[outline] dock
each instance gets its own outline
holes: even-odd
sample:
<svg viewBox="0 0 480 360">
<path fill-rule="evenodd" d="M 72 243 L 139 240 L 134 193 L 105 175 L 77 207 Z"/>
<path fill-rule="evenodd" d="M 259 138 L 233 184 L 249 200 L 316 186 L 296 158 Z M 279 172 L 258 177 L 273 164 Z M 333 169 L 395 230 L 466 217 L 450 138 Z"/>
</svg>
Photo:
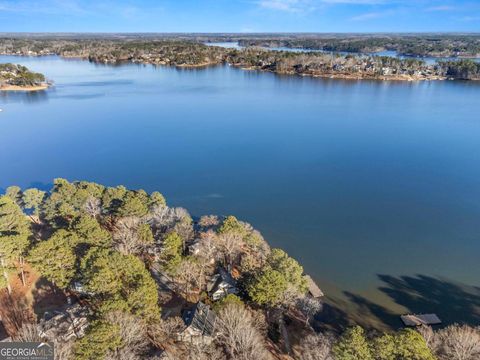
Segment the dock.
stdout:
<svg viewBox="0 0 480 360">
<path fill-rule="evenodd" d="M 400 316 L 400 317 L 402 321 L 406 326 L 410 326 L 414 327 L 424 325 L 436 325 L 441 324 L 442 321 L 439 318 L 436 314 L 413 314 L 409 315 L 404 315 Z"/>
<path fill-rule="evenodd" d="M 306 275 L 305 277 L 307 282 L 308 292 L 313 298 L 319 298 L 324 296 L 324 294 L 322 291 L 314 281 L 309 275 Z"/>
</svg>

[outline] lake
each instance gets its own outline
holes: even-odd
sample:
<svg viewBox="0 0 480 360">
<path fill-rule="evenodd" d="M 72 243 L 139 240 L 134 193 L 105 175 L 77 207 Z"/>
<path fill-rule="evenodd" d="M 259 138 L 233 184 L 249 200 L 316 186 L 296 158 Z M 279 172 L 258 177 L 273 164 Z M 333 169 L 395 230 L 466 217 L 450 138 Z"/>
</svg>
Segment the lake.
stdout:
<svg viewBox="0 0 480 360">
<path fill-rule="evenodd" d="M 108 185 L 124 184 L 128 187 L 162 191 L 171 205 L 186 207 L 195 216 L 206 214 L 233 214 L 257 227 L 272 246 L 282 248 L 300 261 L 328 295 L 330 318 L 337 315 L 339 323 L 347 317 L 378 327 L 399 326 L 398 313 L 436 312 L 443 321 L 480 323 L 480 117 L 478 113 L 480 83 L 447 81 L 415 82 L 349 81 L 278 75 L 219 66 L 202 69 L 183 69 L 137 65 L 107 66 L 55 57 L 32 58 L 1 56 L 0 61 L 23 64 L 55 81 L 55 87 L 38 93 L 0 92 L 0 189 L 10 185 L 48 187 L 54 177 L 94 181 Z"/>
</svg>

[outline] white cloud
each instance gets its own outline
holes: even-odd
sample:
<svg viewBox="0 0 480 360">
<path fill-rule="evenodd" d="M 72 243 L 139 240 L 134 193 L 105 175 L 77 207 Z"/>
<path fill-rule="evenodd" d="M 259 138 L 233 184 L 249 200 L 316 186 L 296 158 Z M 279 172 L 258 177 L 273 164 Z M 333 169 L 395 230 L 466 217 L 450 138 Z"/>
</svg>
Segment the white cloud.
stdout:
<svg viewBox="0 0 480 360">
<path fill-rule="evenodd" d="M 308 5 L 309 1 L 301 0 L 260 0 L 258 3 L 260 7 L 267 9 L 282 11 L 291 12 L 297 12 L 304 11 Z"/>
<path fill-rule="evenodd" d="M 348 4 L 353 5 L 374 5 L 385 4 L 387 0 L 258 0 L 257 3 L 261 8 L 279 11 L 290 12 L 302 12 L 311 11 L 317 9 L 319 6 L 324 5 Z"/>
<path fill-rule="evenodd" d="M 436 6 L 430 7 L 426 9 L 427 11 L 436 12 L 441 12 L 446 11 L 444 12 L 456 10 L 456 8 L 452 6 L 446 5 L 438 5 L 440 6 Z"/>
<path fill-rule="evenodd" d="M 356 21 L 366 21 L 384 16 L 386 14 L 379 12 L 368 12 L 370 13 L 366 13 L 355 16 L 351 18 L 351 20 Z"/>
</svg>

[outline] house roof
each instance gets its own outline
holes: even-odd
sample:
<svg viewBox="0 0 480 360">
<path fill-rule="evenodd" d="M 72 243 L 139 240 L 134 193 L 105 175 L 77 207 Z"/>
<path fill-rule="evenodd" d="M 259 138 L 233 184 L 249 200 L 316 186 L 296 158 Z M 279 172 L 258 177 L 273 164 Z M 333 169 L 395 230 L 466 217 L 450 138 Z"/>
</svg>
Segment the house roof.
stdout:
<svg viewBox="0 0 480 360">
<path fill-rule="evenodd" d="M 406 326 L 433 325 L 439 324 L 442 322 L 436 314 L 419 314 L 417 315 L 403 315 L 402 314 L 401 319 Z"/>
<path fill-rule="evenodd" d="M 211 310 L 209 306 L 199 301 L 192 310 L 187 311 L 184 315 L 184 321 L 187 326 L 193 328 L 198 331 L 204 336 L 213 336 L 215 328 L 216 314 Z"/>
<path fill-rule="evenodd" d="M 87 315 L 88 317 L 88 310 L 79 304 L 70 306 L 61 311 L 55 311 L 52 313 L 45 313 L 43 318 L 38 325 L 42 337 L 53 338 L 62 337 L 67 339 L 74 336 L 81 335 L 88 324 Z"/>
<path fill-rule="evenodd" d="M 207 290 L 209 293 L 214 292 L 217 290 L 220 285 L 220 284 L 225 283 L 232 287 L 236 287 L 236 283 L 232 276 L 223 268 L 219 267 L 221 268 L 218 268 L 217 273 L 212 277 L 207 285 Z"/>
</svg>

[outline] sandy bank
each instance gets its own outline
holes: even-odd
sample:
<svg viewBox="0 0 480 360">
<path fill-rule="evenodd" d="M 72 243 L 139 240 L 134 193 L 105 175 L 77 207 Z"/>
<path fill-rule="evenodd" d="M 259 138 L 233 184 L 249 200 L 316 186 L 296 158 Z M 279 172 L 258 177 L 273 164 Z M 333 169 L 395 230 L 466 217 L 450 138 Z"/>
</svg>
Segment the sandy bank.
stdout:
<svg viewBox="0 0 480 360">
<path fill-rule="evenodd" d="M 0 87 L 0 91 L 38 91 L 47 89 L 50 86 L 47 84 L 40 84 L 42 85 L 32 86 L 24 86 L 8 85 Z"/>
</svg>

